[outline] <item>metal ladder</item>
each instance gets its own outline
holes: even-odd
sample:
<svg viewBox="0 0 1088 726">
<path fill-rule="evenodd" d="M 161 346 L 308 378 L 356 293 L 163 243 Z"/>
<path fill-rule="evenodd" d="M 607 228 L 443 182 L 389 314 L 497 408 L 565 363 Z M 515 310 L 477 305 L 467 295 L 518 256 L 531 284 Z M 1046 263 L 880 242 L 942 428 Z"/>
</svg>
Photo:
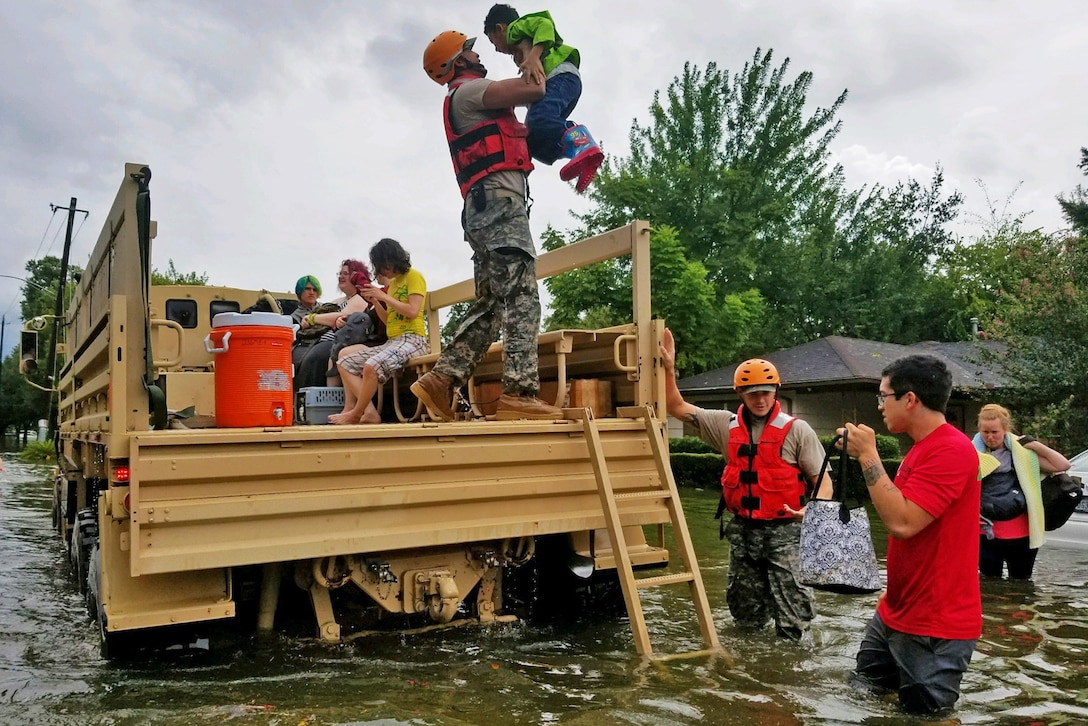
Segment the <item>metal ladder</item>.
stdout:
<svg viewBox="0 0 1088 726">
<path fill-rule="evenodd" d="M 597 424 L 590 409 L 581 409 L 581 418 L 615 559 L 616 566 L 634 638 L 635 646 L 639 655 L 659 660 L 671 657 L 719 654 L 722 650 L 713 621 L 705 588 L 701 577 L 672 472 L 666 460 L 666 451 L 659 425 L 650 406 L 619 408 L 617 416 L 623 418 L 643 418 L 662 486 L 641 491 L 615 493 L 607 467 Z M 670 574 L 639 578 L 635 577 L 620 518 L 619 503 L 641 499 L 662 499 L 669 512 L 672 531 L 684 565 L 683 571 Z M 640 589 L 687 582 L 705 648 L 696 652 L 664 656 L 655 655 L 652 650 L 639 593 Z"/>
</svg>

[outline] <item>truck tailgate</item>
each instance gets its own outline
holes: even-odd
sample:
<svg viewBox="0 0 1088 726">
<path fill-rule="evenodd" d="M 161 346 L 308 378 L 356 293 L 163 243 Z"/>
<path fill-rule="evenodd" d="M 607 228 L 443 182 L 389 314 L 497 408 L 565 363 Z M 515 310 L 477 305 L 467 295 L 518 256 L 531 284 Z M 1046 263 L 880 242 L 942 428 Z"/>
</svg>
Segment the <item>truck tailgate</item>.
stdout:
<svg viewBox="0 0 1088 726">
<path fill-rule="evenodd" d="M 312 426 L 277 429 L 227 429 L 134 433 L 130 452 L 131 568 L 132 576 L 294 560 L 342 554 L 376 552 L 601 528 L 606 525 L 581 421 L 538 422 L 479 421 L 459 423 L 387 424 L 365 427 Z M 662 487 L 644 422 L 636 419 L 597 420 L 612 485 L 618 496 Z M 663 499 L 633 498 L 620 502 L 623 525 L 658 524 L 670 521 Z"/>
</svg>

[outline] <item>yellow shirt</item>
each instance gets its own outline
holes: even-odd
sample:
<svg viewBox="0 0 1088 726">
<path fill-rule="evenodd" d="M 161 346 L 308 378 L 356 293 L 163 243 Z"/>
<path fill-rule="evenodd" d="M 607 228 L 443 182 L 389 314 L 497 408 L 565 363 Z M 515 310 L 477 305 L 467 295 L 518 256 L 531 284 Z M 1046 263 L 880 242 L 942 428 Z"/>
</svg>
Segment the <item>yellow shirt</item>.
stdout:
<svg viewBox="0 0 1088 726">
<path fill-rule="evenodd" d="M 423 275 L 412 267 L 406 273 L 395 277 L 390 280 L 387 293 L 398 301 L 408 303 L 411 295 L 422 295 L 425 303 L 426 289 L 426 283 Z M 422 302 L 415 318 L 409 319 L 399 313 L 391 307 L 388 309 L 386 321 L 387 336 L 391 339 L 402 335 L 408 332 L 413 332 L 422 336 L 426 336 L 424 312 L 424 306 Z"/>
</svg>

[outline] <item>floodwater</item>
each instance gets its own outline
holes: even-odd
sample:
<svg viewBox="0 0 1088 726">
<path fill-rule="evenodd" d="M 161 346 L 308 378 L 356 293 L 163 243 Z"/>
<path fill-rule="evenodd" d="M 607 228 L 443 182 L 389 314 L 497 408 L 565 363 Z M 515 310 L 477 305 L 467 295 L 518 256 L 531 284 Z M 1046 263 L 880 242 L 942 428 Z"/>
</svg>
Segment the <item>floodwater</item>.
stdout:
<svg viewBox="0 0 1088 726">
<path fill-rule="evenodd" d="M 719 632 L 731 657 L 702 657 L 647 663 L 636 656 L 626 621 L 598 619 L 574 624 L 473 626 L 411 634 L 374 636 L 335 646 L 281 635 L 216 643 L 207 651 L 165 652 L 136 663 L 112 664 L 99 658 L 96 632 L 67 573 L 67 563 L 50 527 L 49 467 L 23 465 L 6 456 L 7 471 L 0 474 L 0 724 L 216 724 L 300 726 L 335 724 L 387 726 L 545 724 L 906 724 L 920 721 L 900 714 L 893 699 L 861 694 L 846 685 L 855 650 L 877 598 L 816 593 L 819 615 L 809 636 L 799 645 L 786 644 L 770 635 L 740 634 L 733 627 L 724 602 L 726 553 L 711 517 L 718 497 L 714 492 L 684 492 L 684 502 Z M 984 634 L 967 675 L 957 710 L 939 722 L 970 724 L 1080 724 L 1088 721 L 1088 552 L 1049 547 L 1039 553 L 1034 587 L 993 581 L 984 583 Z M 698 648 L 698 628 L 681 585 L 644 592 L 654 649 L 666 652 Z"/>
</svg>

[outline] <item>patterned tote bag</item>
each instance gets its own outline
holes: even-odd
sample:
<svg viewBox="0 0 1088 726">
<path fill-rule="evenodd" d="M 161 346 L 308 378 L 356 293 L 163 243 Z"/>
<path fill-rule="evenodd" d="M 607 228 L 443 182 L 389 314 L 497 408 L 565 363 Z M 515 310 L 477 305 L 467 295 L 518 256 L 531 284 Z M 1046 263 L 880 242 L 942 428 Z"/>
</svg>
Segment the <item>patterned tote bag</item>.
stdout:
<svg viewBox="0 0 1088 726">
<path fill-rule="evenodd" d="M 803 583 L 817 589 L 846 594 L 863 594 L 881 590 L 882 583 L 871 535 L 869 518 L 864 506 L 849 508 L 845 501 L 847 457 L 845 433 L 842 438 L 843 444 L 838 467 L 832 474 L 833 490 L 831 499 L 817 499 L 818 488 L 828 467 L 836 443 L 840 437 L 836 436 L 823 462 L 812 499 L 808 503 L 802 525 L 800 548 L 800 575 Z"/>
</svg>

